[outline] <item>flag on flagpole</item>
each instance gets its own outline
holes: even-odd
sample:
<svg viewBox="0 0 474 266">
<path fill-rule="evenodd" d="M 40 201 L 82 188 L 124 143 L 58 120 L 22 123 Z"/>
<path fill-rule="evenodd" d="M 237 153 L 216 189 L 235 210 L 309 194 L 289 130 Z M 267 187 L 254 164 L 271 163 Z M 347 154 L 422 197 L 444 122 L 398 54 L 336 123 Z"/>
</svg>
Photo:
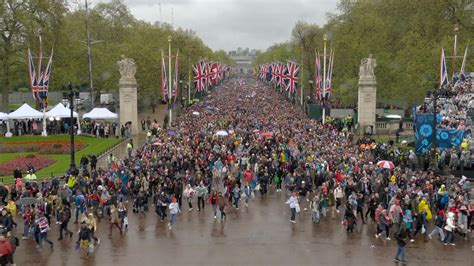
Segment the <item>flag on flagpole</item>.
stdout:
<svg viewBox="0 0 474 266">
<path fill-rule="evenodd" d="M 163 51 L 161 53 L 161 83 L 163 100 L 167 101 L 168 99 L 168 86 L 166 70 L 166 67 Z"/>
<path fill-rule="evenodd" d="M 178 77 L 179 62 L 178 58 L 179 54 L 179 50 L 178 50 L 176 55 L 175 64 L 174 76 L 173 85 L 173 97 L 175 103 L 177 98 L 178 92 Z"/>
<path fill-rule="evenodd" d="M 466 46 L 465 52 L 464 54 L 462 63 L 460 71 L 460 79 L 463 80 L 465 79 L 465 68 L 467 57 L 468 50 L 468 46 Z"/>
<path fill-rule="evenodd" d="M 42 48 L 41 35 L 40 37 L 40 43 L 38 59 L 37 79 L 37 85 L 36 89 L 37 101 L 42 100 L 41 93 L 44 90 L 43 85 L 44 87 L 44 83 L 43 74 L 44 76 L 42 58 L 43 57 L 42 52 Z"/>
<path fill-rule="evenodd" d="M 449 83 L 448 79 L 448 75 L 446 63 L 445 53 L 444 48 L 442 48 L 441 53 L 440 78 L 440 87 L 443 87 L 448 85 Z"/>
<path fill-rule="evenodd" d="M 321 66 L 320 57 L 319 53 L 316 54 L 315 63 L 315 91 L 316 97 L 319 101 L 322 99 L 321 80 Z"/>
<path fill-rule="evenodd" d="M 49 57 L 48 63 L 43 74 L 43 84 L 42 89 L 39 93 L 39 97 L 44 100 L 47 100 L 47 96 L 49 85 L 49 81 L 52 70 L 52 64 L 53 52 L 53 48 L 51 51 L 50 59 Z"/>
<path fill-rule="evenodd" d="M 28 47 L 28 58 L 29 70 L 30 82 L 30 86 L 32 91 L 32 95 L 35 101 L 37 101 L 39 98 L 37 94 L 37 79 L 36 75 L 35 64 L 32 57 L 30 49 Z"/>
<path fill-rule="evenodd" d="M 199 62 L 193 66 L 193 70 L 196 75 L 195 74 L 194 79 L 196 90 L 198 92 L 199 92 L 203 91 L 204 87 L 205 80 L 205 76 L 203 67 L 202 62 Z"/>
<path fill-rule="evenodd" d="M 334 53 L 331 49 L 331 51 L 329 59 L 329 63 L 327 76 L 325 92 L 324 99 L 328 100 L 327 99 L 332 95 L 332 79 L 333 67 L 334 57 Z"/>
</svg>

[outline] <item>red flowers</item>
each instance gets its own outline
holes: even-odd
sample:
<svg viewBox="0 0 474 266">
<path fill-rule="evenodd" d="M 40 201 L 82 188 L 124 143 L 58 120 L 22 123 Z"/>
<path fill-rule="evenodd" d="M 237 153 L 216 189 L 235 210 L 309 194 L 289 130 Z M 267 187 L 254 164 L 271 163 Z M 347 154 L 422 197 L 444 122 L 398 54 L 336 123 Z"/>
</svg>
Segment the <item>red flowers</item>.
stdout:
<svg viewBox="0 0 474 266">
<path fill-rule="evenodd" d="M 12 153 L 29 152 L 33 152 L 43 154 L 66 154 L 70 152 L 70 142 L 65 140 L 39 140 L 37 141 L 20 141 L 4 142 L 0 142 L 0 153 Z M 87 146 L 84 142 L 76 140 L 75 145 L 76 152 L 77 151 L 82 149 Z"/>
<path fill-rule="evenodd" d="M 52 159 L 46 156 L 27 155 L 26 157 L 19 157 L 15 159 L 0 164 L 0 175 L 4 176 L 5 175 L 12 175 L 14 170 L 18 166 L 23 173 L 28 170 L 28 166 L 32 166 L 37 171 L 50 165 L 56 162 Z"/>
</svg>

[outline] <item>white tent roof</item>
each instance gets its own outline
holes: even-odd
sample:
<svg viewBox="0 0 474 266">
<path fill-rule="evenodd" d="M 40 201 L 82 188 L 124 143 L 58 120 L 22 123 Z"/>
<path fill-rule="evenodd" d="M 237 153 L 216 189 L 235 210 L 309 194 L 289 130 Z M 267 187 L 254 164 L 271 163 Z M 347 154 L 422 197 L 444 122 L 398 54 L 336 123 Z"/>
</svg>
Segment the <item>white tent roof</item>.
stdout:
<svg viewBox="0 0 474 266">
<path fill-rule="evenodd" d="M 1 112 L 0 113 L 0 120 L 8 120 L 9 119 L 8 114 Z"/>
<path fill-rule="evenodd" d="M 114 113 L 113 113 L 106 108 L 94 108 L 89 112 L 83 115 L 83 118 L 98 119 L 117 119 L 118 117 L 118 115 Z"/>
<path fill-rule="evenodd" d="M 34 109 L 26 103 L 23 104 L 23 105 L 13 112 L 9 114 L 8 113 L 8 118 L 11 119 L 42 119 L 43 117 L 43 113 Z"/>
<path fill-rule="evenodd" d="M 65 118 L 69 118 L 70 116 L 70 109 L 66 107 L 61 103 L 59 103 L 54 107 L 50 110 L 51 111 L 46 112 L 46 117 L 51 117 L 58 118 L 56 117 Z M 78 116 L 77 112 L 73 112 L 73 116 L 75 117 L 79 117 Z"/>
</svg>

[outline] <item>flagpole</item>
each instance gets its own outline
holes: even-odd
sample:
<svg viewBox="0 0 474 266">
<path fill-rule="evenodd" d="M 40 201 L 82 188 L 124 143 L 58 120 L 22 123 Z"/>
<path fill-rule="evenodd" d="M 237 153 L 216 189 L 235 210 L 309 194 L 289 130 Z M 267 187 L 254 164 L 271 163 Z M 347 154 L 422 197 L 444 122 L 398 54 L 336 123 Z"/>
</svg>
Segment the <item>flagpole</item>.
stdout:
<svg viewBox="0 0 474 266">
<path fill-rule="evenodd" d="M 453 61 L 453 77 L 454 77 L 456 69 L 456 64 L 457 48 L 457 33 L 459 29 L 457 24 L 456 26 L 455 24 L 454 31 L 454 44 Z"/>
<path fill-rule="evenodd" d="M 168 127 L 171 128 L 172 122 L 172 84 L 171 79 L 172 75 L 171 70 L 171 36 L 168 36 L 169 50 L 169 65 L 168 70 L 169 68 L 168 82 L 169 86 L 168 89 L 168 102 L 169 116 Z"/>
<path fill-rule="evenodd" d="M 42 136 L 45 137 L 47 136 L 47 131 L 46 112 L 46 100 L 44 97 L 41 102 L 41 106 L 43 110 L 43 119 L 42 123 L 43 127 Z M 40 53 L 39 57 L 38 72 L 39 73 L 38 76 L 39 77 L 42 79 L 43 79 L 43 75 L 41 74 L 43 70 L 42 69 L 42 40 L 41 33 L 40 31 L 39 36 Z M 45 85 L 41 83 L 37 83 L 43 85 Z M 42 98 L 41 96 L 38 98 Z M 38 82 L 40 82 L 39 79 Z"/>
<path fill-rule="evenodd" d="M 323 67 L 323 85 L 321 101 L 323 102 L 322 108 L 323 106 L 322 115 L 322 122 L 324 125 L 325 121 L 325 105 L 326 87 L 326 46 L 328 37 L 327 34 L 324 34 L 323 37 L 324 44 Z"/>
<path fill-rule="evenodd" d="M 301 92 L 301 96 L 300 103 L 302 107 L 303 105 L 303 93 L 304 89 L 303 74 L 304 56 L 304 47 L 302 47 L 301 58 L 300 75 L 300 81 L 301 86 L 300 87 Z"/>
<path fill-rule="evenodd" d="M 191 69 L 190 54 L 190 50 L 188 53 L 188 99 L 187 103 L 188 101 L 188 107 L 191 103 Z"/>
</svg>

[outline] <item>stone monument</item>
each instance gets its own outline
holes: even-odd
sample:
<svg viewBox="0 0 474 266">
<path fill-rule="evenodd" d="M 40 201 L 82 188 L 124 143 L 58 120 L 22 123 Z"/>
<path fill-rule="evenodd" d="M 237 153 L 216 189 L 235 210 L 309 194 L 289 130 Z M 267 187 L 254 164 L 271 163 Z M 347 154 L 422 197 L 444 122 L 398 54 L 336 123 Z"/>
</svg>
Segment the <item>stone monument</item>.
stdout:
<svg viewBox="0 0 474 266">
<path fill-rule="evenodd" d="M 365 58 L 361 60 L 361 64 L 359 70 L 359 78 L 358 101 L 358 112 L 359 133 L 368 133 L 373 134 L 375 133 L 376 109 L 376 80 L 374 72 L 374 69 L 377 65 L 375 60 L 370 54 L 369 58 Z"/>
<path fill-rule="evenodd" d="M 126 125 L 128 130 L 131 135 L 135 135 L 138 134 L 138 124 L 139 124 L 137 112 L 138 108 L 137 103 L 137 89 L 138 85 L 135 77 L 136 69 L 136 65 L 134 60 L 130 58 L 125 58 L 123 55 L 121 61 L 117 61 L 117 63 L 121 77 L 119 81 L 120 112 L 120 125 Z"/>
</svg>

